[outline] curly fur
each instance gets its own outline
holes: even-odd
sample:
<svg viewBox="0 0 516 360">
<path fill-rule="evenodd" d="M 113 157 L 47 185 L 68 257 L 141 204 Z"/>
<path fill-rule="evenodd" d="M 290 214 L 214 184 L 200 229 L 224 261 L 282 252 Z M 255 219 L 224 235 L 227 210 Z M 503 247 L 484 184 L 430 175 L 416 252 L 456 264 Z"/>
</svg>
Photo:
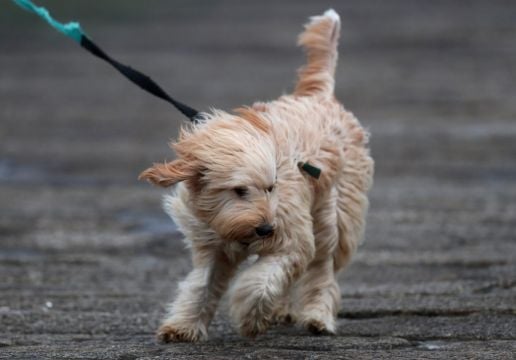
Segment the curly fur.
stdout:
<svg viewBox="0 0 516 360">
<path fill-rule="evenodd" d="M 178 158 L 170 163 L 156 164 L 142 173 L 141 177 L 161 186 L 177 185 L 174 192 L 165 198 L 164 206 L 185 236 L 193 254 L 193 270 L 179 286 L 179 293 L 158 331 L 158 337 L 164 341 L 196 341 L 207 337 L 207 330 L 220 298 L 227 290 L 231 279 L 236 276 L 230 291 L 230 313 L 235 325 L 243 335 L 252 336 L 265 332 L 272 322 L 288 318 L 314 332 L 335 333 L 335 318 L 339 307 L 340 293 L 335 274 L 348 263 L 362 236 L 368 203 L 366 194 L 372 182 L 373 162 L 367 148 L 368 136 L 356 118 L 339 104 L 333 94 L 340 20 L 332 9 L 320 16 L 313 17 L 298 40 L 307 52 L 307 65 L 301 69 L 294 93 L 274 101 L 236 109 L 233 114 L 217 110 L 204 116 L 200 123 L 184 127 L 177 142 L 172 144 Z M 322 170 L 321 178 L 314 179 L 299 170 L 298 161 L 308 161 Z M 258 259 L 237 275 L 237 267 L 251 254 L 258 255 Z M 264 235 L 257 229 L 265 225 L 273 230 Z"/>
</svg>

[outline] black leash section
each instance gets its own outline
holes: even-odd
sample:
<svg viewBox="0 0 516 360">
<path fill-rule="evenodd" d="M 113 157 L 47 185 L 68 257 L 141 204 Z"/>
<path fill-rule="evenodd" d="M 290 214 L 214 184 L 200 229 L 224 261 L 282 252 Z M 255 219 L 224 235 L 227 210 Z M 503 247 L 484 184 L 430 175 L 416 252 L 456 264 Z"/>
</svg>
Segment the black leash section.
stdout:
<svg viewBox="0 0 516 360">
<path fill-rule="evenodd" d="M 167 94 L 159 85 L 146 75 L 130 67 L 119 62 L 108 55 L 86 36 L 82 33 L 80 45 L 94 55 L 102 59 L 110 64 L 129 80 L 148 92 L 170 103 L 193 122 L 198 121 L 199 112 L 191 107 L 176 100 Z"/>
</svg>

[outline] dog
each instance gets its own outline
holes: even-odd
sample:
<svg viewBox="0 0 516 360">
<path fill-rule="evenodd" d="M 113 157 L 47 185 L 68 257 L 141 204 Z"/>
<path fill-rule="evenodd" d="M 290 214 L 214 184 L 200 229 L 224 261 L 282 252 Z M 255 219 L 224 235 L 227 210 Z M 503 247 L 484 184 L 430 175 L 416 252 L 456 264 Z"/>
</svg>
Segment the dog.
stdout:
<svg viewBox="0 0 516 360">
<path fill-rule="evenodd" d="M 299 38 L 299 44 L 306 50 L 307 64 L 299 70 L 298 81 L 292 94 L 267 103 L 258 102 L 249 107 L 241 107 L 230 113 L 219 110 L 204 114 L 199 123 L 182 127 L 178 140 L 171 145 L 177 155 L 174 161 L 156 164 L 141 173 L 140 178 L 163 187 L 175 186 L 173 194 L 165 196 L 164 207 L 183 233 L 192 252 L 193 269 L 179 285 L 178 293 L 157 333 L 158 339 L 164 342 L 202 340 L 207 338 L 209 326 L 221 297 L 230 288 L 230 315 L 235 326 L 243 336 L 254 337 L 265 332 L 272 323 L 291 321 L 315 333 L 335 333 L 341 292 L 335 275 L 349 263 L 363 235 L 368 204 L 367 193 L 372 183 L 374 163 L 367 146 L 369 135 L 352 113 L 347 111 L 334 97 L 334 76 L 338 55 L 337 48 L 340 30 L 340 17 L 331 9 L 320 16 L 312 17 Z M 320 171 L 320 176 L 311 176 L 299 164 L 307 164 Z M 249 266 L 239 271 L 240 264 L 249 257 L 257 258 Z"/>
</svg>

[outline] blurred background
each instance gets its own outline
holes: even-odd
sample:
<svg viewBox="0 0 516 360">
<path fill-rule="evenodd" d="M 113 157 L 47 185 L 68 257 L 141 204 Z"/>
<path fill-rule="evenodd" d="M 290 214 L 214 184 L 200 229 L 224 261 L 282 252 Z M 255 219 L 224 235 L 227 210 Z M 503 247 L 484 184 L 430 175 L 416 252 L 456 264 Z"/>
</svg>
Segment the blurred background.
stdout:
<svg viewBox="0 0 516 360">
<path fill-rule="evenodd" d="M 175 137 L 183 118 L 172 106 L 140 90 L 107 65 L 11 2 L 3 1 L 0 7 L 0 358 L 46 357 L 135 358 L 142 356 L 216 357 L 290 357 L 347 355 L 388 357 L 462 354 L 508 356 L 516 350 L 516 21 L 516 3 L 512 1 L 164 1 L 39 1 L 60 21 L 77 20 L 94 41 L 116 59 L 149 75 L 173 96 L 201 111 L 214 107 L 228 110 L 243 104 L 271 100 L 292 90 L 297 69 L 305 60 L 295 40 L 307 18 L 332 7 L 341 15 L 342 25 L 336 95 L 372 133 L 371 148 L 377 165 L 366 238 L 350 268 L 341 276 L 342 298 L 338 336 L 314 338 L 299 330 L 276 328 L 256 341 L 242 340 L 231 328 L 223 311 L 210 328 L 213 340 L 201 346 L 187 345 L 157 346 L 151 336 L 178 281 L 190 270 L 189 256 L 173 223 L 161 211 L 161 191 L 137 180 L 138 173 L 153 162 L 174 157 L 166 143 Z"/>
</svg>

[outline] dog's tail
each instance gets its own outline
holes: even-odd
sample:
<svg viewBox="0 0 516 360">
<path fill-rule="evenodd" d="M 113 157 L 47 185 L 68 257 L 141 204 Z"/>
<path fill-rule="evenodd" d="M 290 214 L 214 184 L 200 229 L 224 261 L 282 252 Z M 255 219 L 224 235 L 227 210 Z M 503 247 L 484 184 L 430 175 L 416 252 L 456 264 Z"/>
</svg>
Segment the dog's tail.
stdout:
<svg viewBox="0 0 516 360">
<path fill-rule="evenodd" d="M 312 17 L 310 22 L 305 25 L 305 31 L 301 33 L 298 40 L 298 44 L 304 48 L 307 56 L 307 64 L 298 71 L 298 82 L 295 89 L 294 94 L 301 96 L 321 95 L 326 96 L 332 95 L 334 90 L 334 75 L 337 62 L 338 54 L 337 48 L 340 31 L 340 17 L 333 9 L 329 9 L 323 15 Z"/>
</svg>

